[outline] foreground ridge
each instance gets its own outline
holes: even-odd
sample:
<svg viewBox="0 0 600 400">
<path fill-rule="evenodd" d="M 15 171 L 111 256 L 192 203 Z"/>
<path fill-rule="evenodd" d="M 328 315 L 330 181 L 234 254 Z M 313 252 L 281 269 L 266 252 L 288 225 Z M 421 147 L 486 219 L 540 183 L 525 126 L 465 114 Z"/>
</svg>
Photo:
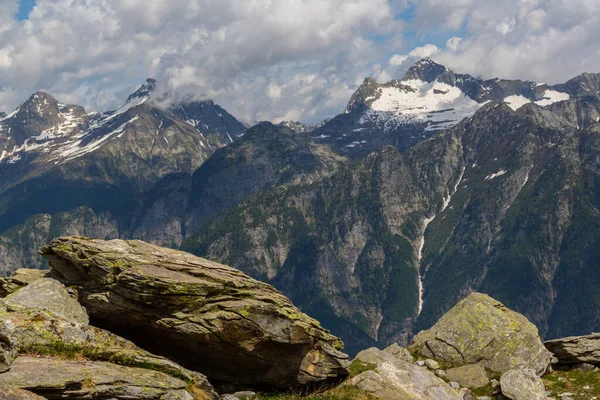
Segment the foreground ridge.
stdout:
<svg viewBox="0 0 600 400">
<path fill-rule="evenodd" d="M 346 376 L 347 356 L 338 351 L 344 346 L 340 340 L 321 327 L 319 323 L 299 311 L 286 297 L 269 285 L 255 280 L 238 270 L 179 251 L 163 248 L 138 241 L 115 240 L 111 241 L 95 240 L 79 237 L 67 237 L 54 240 L 40 252 L 47 259 L 62 283 L 79 286 L 79 299 L 99 326 L 109 328 L 162 354 L 169 355 L 216 381 L 238 384 L 284 387 L 313 384 Z"/>
</svg>

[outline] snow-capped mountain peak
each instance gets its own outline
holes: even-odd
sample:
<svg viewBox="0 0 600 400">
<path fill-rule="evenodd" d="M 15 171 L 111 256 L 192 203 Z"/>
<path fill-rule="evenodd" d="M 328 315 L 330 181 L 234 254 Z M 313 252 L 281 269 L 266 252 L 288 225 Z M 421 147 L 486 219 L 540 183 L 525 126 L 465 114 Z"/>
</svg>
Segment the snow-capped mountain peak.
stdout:
<svg viewBox="0 0 600 400">
<path fill-rule="evenodd" d="M 477 110 L 487 103 L 492 101 L 505 102 L 515 111 L 525 104 L 532 103 L 542 107 L 570 98 L 567 87 L 578 88 L 587 87 L 595 87 L 587 81 L 596 82 L 595 78 L 584 77 L 567 85 L 550 86 L 527 81 L 498 79 L 484 80 L 465 74 L 457 73 L 430 58 L 425 58 L 412 65 L 403 78 L 381 84 L 371 78 L 366 78 L 352 96 L 344 112 L 333 119 L 322 127 L 310 134 L 321 143 L 328 143 L 342 153 L 359 157 L 381 148 L 383 144 L 394 144 L 400 149 L 411 146 L 441 130 L 450 128 L 465 118 L 473 116 Z"/>
<path fill-rule="evenodd" d="M 140 102 L 140 99 L 143 99 L 144 101 L 149 98 L 152 93 L 153 93 L 157 86 L 157 80 L 150 78 L 145 81 L 141 86 L 141 87 L 127 98 L 126 104 L 134 102 Z"/>
</svg>

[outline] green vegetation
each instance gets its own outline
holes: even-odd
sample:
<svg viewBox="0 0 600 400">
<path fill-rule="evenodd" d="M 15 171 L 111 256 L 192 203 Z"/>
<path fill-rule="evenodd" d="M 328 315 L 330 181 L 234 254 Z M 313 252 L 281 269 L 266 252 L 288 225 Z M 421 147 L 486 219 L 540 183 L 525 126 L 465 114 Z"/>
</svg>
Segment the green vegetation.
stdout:
<svg viewBox="0 0 600 400">
<path fill-rule="evenodd" d="M 258 395 L 255 399 L 260 400 L 299 400 L 303 399 L 324 400 L 376 400 L 377 398 L 370 394 L 350 386 L 344 386 L 312 394 L 306 396 L 297 393 L 262 395 Z"/>
<path fill-rule="evenodd" d="M 555 371 L 543 378 L 546 389 L 552 391 L 552 397 L 558 397 L 564 393 L 572 393 L 568 396 L 574 400 L 588 400 L 594 398 L 600 398 L 600 373 L 593 371 L 581 371 L 576 369 L 569 371 Z"/>
<path fill-rule="evenodd" d="M 472 395 L 476 397 L 483 396 L 487 396 L 492 398 L 492 400 L 495 400 L 495 397 L 493 396 L 492 395 L 495 389 L 490 383 L 486 386 L 481 388 L 471 390 Z"/>
<path fill-rule="evenodd" d="M 19 347 L 19 353 L 24 355 L 50 357 L 72 360 L 104 361 L 123 366 L 152 370 L 164 373 L 189 383 L 189 380 L 182 371 L 178 371 L 171 369 L 163 369 L 160 365 L 151 363 L 146 361 L 140 361 L 135 359 L 130 355 L 115 352 L 107 356 L 107 352 L 97 347 L 85 346 L 77 344 L 70 344 L 60 341 L 55 341 L 45 344 L 34 344 Z"/>
<path fill-rule="evenodd" d="M 353 360 L 349 368 L 349 377 L 351 378 L 356 376 L 362 373 L 367 371 L 374 370 L 377 366 L 376 364 L 372 363 L 367 363 L 357 359 Z"/>
</svg>

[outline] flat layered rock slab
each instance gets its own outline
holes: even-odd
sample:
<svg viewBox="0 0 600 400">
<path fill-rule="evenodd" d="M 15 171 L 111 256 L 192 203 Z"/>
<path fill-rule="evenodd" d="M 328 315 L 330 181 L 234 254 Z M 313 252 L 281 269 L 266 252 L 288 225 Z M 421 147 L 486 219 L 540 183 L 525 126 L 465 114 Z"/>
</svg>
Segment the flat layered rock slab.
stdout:
<svg viewBox="0 0 600 400">
<path fill-rule="evenodd" d="M 15 273 L 10 277 L 0 278 L 0 297 L 5 297 L 10 294 L 15 292 L 21 288 L 41 278 L 48 276 L 50 272 L 49 270 L 45 270 L 29 269 L 22 268 L 15 271 Z"/>
<path fill-rule="evenodd" d="M 600 333 L 592 333 L 594 334 L 583 336 L 569 337 L 551 340 L 544 342 L 545 347 L 557 358 L 559 363 L 564 364 L 571 364 L 586 363 L 596 365 L 600 365 Z"/>
<path fill-rule="evenodd" d="M 49 278 L 40 278 L 29 284 L 26 288 L 17 291 L 4 298 L 3 303 L 12 310 L 18 310 L 33 309 L 46 310 L 75 324 L 86 325 L 89 323 L 88 316 L 84 308 L 74 299 L 70 295 L 64 285 L 56 280 Z"/>
<path fill-rule="evenodd" d="M 67 288 L 58 281 L 43 277 L 0 300 L 0 372 L 4 372 L 11 368 L 17 354 L 26 354 L 32 356 L 51 356 L 69 359 L 86 359 L 94 361 L 105 361 L 130 367 L 140 367 L 157 371 L 184 380 L 200 392 L 204 392 L 206 400 L 219 398 L 206 378 L 197 372 L 188 370 L 165 358 L 150 353 L 138 347 L 133 343 L 112 333 L 87 324 L 87 315 L 83 307 L 68 294 Z"/>
<path fill-rule="evenodd" d="M 74 399 L 109 398 L 118 400 L 135 399 L 145 400 L 149 399 L 192 400 L 192 396 L 186 391 L 187 384 L 183 381 L 159 372 L 137 368 L 130 368 L 104 362 L 74 361 L 46 358 L 18 357 L 12 365 L 10 371 L 0 374 L 0 386 L 4 386 L 28 390 L 49 399 Z"/>
<path fill-rule="evenodd" d="M 79 286 L 79 298 L 96 324 L 130 339 L 150 351 L 168 356 L 193 369 L 206 374 L 211 381 L 224 382 L 243 385 L 267 385 L 279 387 L 318 384 L 347 377 L 348 357 L 339 351 L 344 346 L 340 340 L 321 327 L 317 321 L 300 312 L 286 297 L 270 285 L 253 279 L 239 270 L 179 251 L 160 247 L 139 241 L 112 240 L 106 241 L 75 237 L 67 237 L 54 240 L 40 252 L 49 262 L 57 278 L 65 284 Z"/>
</svg>

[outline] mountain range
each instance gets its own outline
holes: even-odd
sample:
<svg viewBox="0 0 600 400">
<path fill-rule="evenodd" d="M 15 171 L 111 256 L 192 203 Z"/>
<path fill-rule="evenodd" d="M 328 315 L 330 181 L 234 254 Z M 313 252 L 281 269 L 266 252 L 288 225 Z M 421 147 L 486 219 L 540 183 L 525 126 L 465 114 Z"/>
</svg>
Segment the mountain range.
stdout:
<svg viewBox="0 0 600 400">
<path fill-rule="evenodd" d="M 0 268 L 6 275 L 20 267 L 44 267 L 37 249 L 56 236 L 79 235 L 103 238 L 134 238 L 182 249 L 233 266 L 274 285 L 302 309 L 346 341 L 349 351 L 396 342 L 406 344 L 417 331 L 430 327 L 449 308 L 473 291 L 485 292 L 528 317 L 546 338 L 588 333 L 600 327 L 600 301 L 597 294 L 600 266 L 600 74 L 583 74 L 560 86 L 498 79 L 484 80 L 453 72 L 431 59 L 423 59 L 410 68 L 403 79 L 381 84 L 367 78 L 352 97 L 343 113 L 314 127 L 291 122 L 275 125 L 265 121 L 248 129 L 213 101 L 185 101 L 165 108 L 153 99 L 156 82 L 150 79 L 118 110 L 103 114 L 89 114 L 81 107 L 62 104 L 46 94 L 38 93 L 0 120 L 0 231 Z"/>
</svg>

